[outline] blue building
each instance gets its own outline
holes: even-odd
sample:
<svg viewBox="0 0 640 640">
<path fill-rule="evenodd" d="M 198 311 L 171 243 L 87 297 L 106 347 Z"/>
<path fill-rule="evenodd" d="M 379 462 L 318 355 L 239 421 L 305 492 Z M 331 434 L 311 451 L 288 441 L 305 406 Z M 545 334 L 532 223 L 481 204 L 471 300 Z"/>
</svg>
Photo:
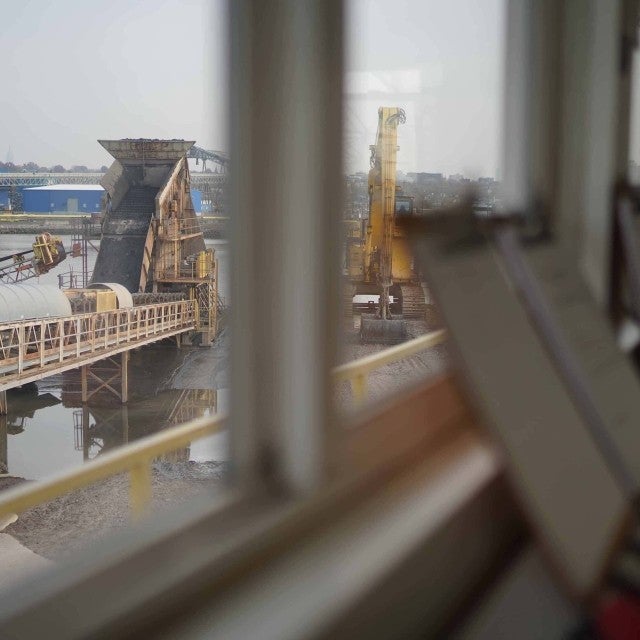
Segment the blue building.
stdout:
<svg viewBox="0 0 640 640">
<path fill-rule="evenodd" d="M 101 213 L 101 202 L 104 192 L 103 186 L 99 185 L 60 184 L 47 186 L 23 188 L 23 208 L 25 213 Z M 191 195 L 195 212 L 199 214 L 202 209 L 202 195 L 199 190 L 191 189 Z M 8 193 L 0 191 L 0 209 L 5 200 L 8 200 Z"/>
<path fill-rule="evenodd" d="M 202 211 L 202 196 L 201 191 L 196 189 L 190 189 L 191 197 L 194 210 L 199 215 Z"/>
<path fill-rule="evenodd" d="M 101 209 L 101 201 L 104 191 L 101 185 L 58 184 L 46 186 L 27 188 L 23 189 L 23 208 L 26 213 L 99 213 Z"/>
</svg>

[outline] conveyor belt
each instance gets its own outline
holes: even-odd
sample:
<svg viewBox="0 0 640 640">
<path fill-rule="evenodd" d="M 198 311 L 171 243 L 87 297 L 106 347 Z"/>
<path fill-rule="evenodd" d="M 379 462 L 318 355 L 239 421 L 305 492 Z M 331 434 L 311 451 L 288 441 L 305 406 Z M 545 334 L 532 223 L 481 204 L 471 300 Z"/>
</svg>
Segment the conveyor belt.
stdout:
<svg viewBox="0 0 640 640">
<path fill-rule="evenodd" d="M 134 186 L 130 188 L 116 209 L 107 214 L 103 227 L 103 235 L 91 282 L 118 282 L 132 292 L 137 292 L 139 288 L 145 242 L 148 230 L 155 208 L 155 198 L 159 188 Z"/>
</svg>

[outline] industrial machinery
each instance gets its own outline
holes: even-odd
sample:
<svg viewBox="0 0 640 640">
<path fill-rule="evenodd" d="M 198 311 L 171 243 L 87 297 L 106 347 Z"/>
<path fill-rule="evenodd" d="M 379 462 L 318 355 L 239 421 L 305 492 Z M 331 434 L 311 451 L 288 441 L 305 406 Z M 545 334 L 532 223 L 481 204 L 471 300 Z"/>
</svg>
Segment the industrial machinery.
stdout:
<svg viewBox="0 0 640 640">
<path fill-rule="evenodd" d="M 7 283 L 17 283 L 46 273 L 66 259 L 66 252 L 60 239 L 48 233 L 43 233 L 36 236 L 32 248 L 9 255 L 0 258 L 0 262 L 12 261 L 7 265 L 0 266 L 0 282 Z"/>
<path fill-rule="evenodd" d="M 93 283 L 91 287 L 81 288 L 68 288 L 63 291 L 70 303 L 73 314 L 109 311 L 117 309 L 130 308 L 134 306 L 134 300 L 132 295 L 124 286 L 117 283 Z"/>
<path fill-rule="evenodd" d="M 413 199 L 400 193 L 396 183 L 397 127 L 406 120 L 404 110 L 394 107 L 381 107 L 378 112 L 378 125 L 376 143 L 371 146 L 371 167 L 369 173 L 369 218 L 359 221 L 345 221 L 346 234 L 345 247 L 347 285 L 346 290 L 347 313 L 352 314 L 354 303 L 357 308 L 364 305 L 376 313 L 362 315 L 360 334 L 362 341 L 390 343 L 402 341 L 406 334 L 405 324 L 401 318 L 425 318 L 425 296 L 418 274 L 414 268 L 412 254 L 403 231 L 396 226 L 395 221 L 399 216 L 411 216 L 415 213 Z"/>
<path fill-rule="evenodd" d="M 89 287 L 98 282 L 118 283 L 138 298 L 136 304 L 159 302 L 177 294 L 196 301 L 197 342 L 208 345 L 215 337 L 222 303 L 217 290 L 218 273 L 214 250 L 206 248 L 200 224 L 194 210 L 190 192 L 190 175 L 187 155 L 193 147 L 194 141 L 177 140 L 126 139 L 98 141 L 115 159 L 101 182 L 106 191 L 101 244 Z"/>
<path fill-rule="evenodd" d="M 72 307 L 65 293 L 53 285 L 43 285 L 31 283 L 17 284 L 8 284 L 0 283 L 0 323 L 8 323 L 35 318 L 63 317 L 72 315 Z"/>
</svg>

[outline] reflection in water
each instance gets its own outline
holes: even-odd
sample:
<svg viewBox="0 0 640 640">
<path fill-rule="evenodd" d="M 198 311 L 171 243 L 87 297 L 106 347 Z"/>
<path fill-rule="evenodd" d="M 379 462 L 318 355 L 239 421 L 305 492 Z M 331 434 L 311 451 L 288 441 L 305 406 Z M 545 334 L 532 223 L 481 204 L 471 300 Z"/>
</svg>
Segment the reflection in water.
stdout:
<svg viewBox="0 0 640 640">
<path fill-rule="evenodd" d="M 62 401 L 50 393 L 39 394 L 35 383 L 30 383 L 19 389 L 12 389 L 8 391 L 8 396 L 10 400 L 8 407 L 8 412 L 6 416 L 8 433 L 14 435 L 24 431 L 26 418 L 33 418 L 36 411 L 51 406 L 55 406 Z"/>
<path fill-rule="evenodd" d="M 13 391 L 9 400 L 10 414 L 0 417 L 0 473 L 8 473 L 33 479 L 41 477 L 81 463 L 123 444 L 191 420 L 216 414 L 220 394 L 225 392 L 212 389 L 171 389 L 160 392 L 153 397 L 116 406 L 101 406 L 65 407 L 62 402 L 50 393 L 38 394 L 34 387 L 28 394 Z M 226 433 L 201 440 L 194 454 L 190 446 L 162 457 L 166 462 L 178 462 L 214 460 L 221 461 L 226 459 Z M 202 444 L 207 441 L 210 445 L 203 450 Z"/>
<path fill-rule="evenodd" d="M 50 393 L 39 394 L 37 387 L 33 382 L 17 389 L 12 389 L 7 392 L 9 401 L 8 406 L 8 411 L 6 415 L 0 415 L 0 473 L 8 473 L 8 435 L 18 435 L 24 431 L 27 419 L 33 418 L 37 410 L 60 404 L 60 400 Z"/>
<path fill-rule="evenodd" d="M 75 449 L 83 452 L 83 459 L 88 460 L 104 452 L 143 436 L 217 412 L 218 391 L 213 389 L 189 389 L 175 390 L 171 389 L 160 393 L 152 399 L 117 407 L 84 407 L 73 411 L 74 443 Z M 190 447 L 186 447 L 162 457 L 169 462 L 187 461 L 190 459 Z"/>
</svg>

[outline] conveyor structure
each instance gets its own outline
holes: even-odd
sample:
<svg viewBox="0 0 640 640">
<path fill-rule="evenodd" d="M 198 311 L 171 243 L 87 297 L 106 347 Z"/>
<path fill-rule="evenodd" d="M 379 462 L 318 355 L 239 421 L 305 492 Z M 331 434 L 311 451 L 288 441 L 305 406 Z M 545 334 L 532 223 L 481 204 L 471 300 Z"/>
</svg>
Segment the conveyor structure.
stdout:
<svg viewBox="0 0 640 640">
<path fill-rule="evenodd" d="M 205 344 L 210 342 L 216 335 L 219 305 L 217 293 L 217 264 L 213 250 L 206 249 L 201 228 L 192 203 L 190 191 L 190 176 L 187 156 L 195 142 L 182 140 L 123 139 L 119 140 L 99 140 L 100 144 L 115 158 L 101 182 L 106 191 L 101 243 L 91 282 L 114 282 L 124 285 L 132 294 L 145 293 L 156 297 L 159 303 L 166 294 L 183 293 L 185 297 L 198 301 L 198 330 Z"/>
</svg>

